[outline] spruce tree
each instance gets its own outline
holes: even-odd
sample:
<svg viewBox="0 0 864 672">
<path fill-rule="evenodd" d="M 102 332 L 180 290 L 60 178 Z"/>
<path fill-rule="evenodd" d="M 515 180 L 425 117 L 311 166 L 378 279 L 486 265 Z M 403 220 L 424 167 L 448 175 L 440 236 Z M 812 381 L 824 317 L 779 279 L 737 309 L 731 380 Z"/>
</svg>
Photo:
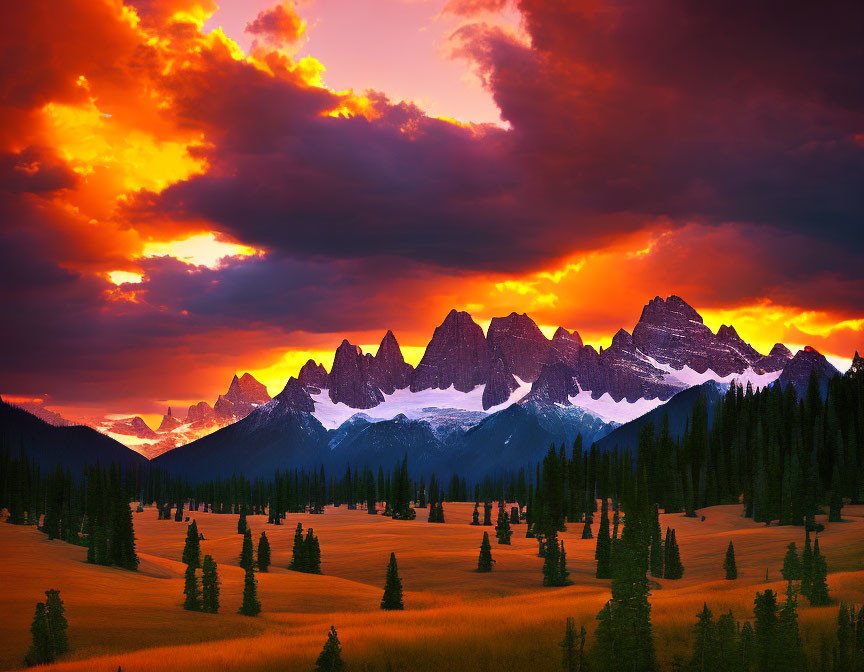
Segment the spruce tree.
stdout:
<svg viewBox="0 0 864 672">
<path fill-rule="evenodd" d="M 584 648 L 586 636 L 586 630 L 582 626 L 580 634 L 576 635 L 575 623 L 573 617 L 567 617 L 566 622 L 564 639 L 558 644 L 562 649 L 562 670 L 565 672 L 582 672 L 583 668 Z"/>
<path fill-rule="evenodd" d="M 789 582 L 801 580 L 801 563 L 797 551 L 796 544 L 792 541 L 787 547 L 786 553 L 784 557 L 781 573 L 784 579 Z"/>
<path fill-rule="evenodd" d="M 491 515 L 492 508 L 492 504 L 489 500 L 484 503 L 484 517 L 483 526 L 492 526 Z"/>
<path fill-rule="evenodd" d="M 736 654 L 737 667 L 733 668 L 737 672 L 749 672 L 752 670 L 755 653 L 755 633 L 753 627 L 749 621 L 742 624 L 738 642 L 738 648 Z"/>
<path fill-rule="evenodd" d="M 472 515 L 472 520 L 471 525 L 479 526 L 479 503 L 475 501 L 475 503 Z"/>
<path fill-rule="evenodd" d="M 834 463 L 831 487 L 831 492 L 829 502 L 829 513 L 828 522 L 840 522 L 842 519 L 841 511 L 843 504 L 841 493 L 841 480 L 837 462 Z"/>
<path fill-rule="evenodd" d="M 316 574 L 321 574 L 321 555 L 319 542 L 314 533 L 312 528 L 308 528 L 306 537 L 304 541 L 304 555 L 306 566 L 300 571 Z"/>
<path fill-rule="evenodd" d="M 511 506 L 510 521 L 511 525 L 515 525 L 520 523 L 520 517 L 519 508 L 516 506 Z"/>
<path fill-rule="evenodd" d="M 261 604 L 258 598 L 257 591 L 257 581 L 254 576 L 254 573 L 250 565 L 245 572 L 243 599 L 239 613 L 246 616 L 257 616 L 261 610 Z"/>
<path fill-rule="evenodd" d="M 738 576 L 737 566 L 736 563 L 734 549 L 732 540 L 730 540 L 727 550 L 723 566 L 725 571 L 725 576 L 726 580 L 736 580 Z"/>
<path fill-rule="evenodd" d="M 53 662 L 54 658 L 49 636 L 45 603 L 40 602 L 36 603 L 34 618 L 31 627 L 32 641 L 25 658 L 25 664 L 29 666 L 40 665 Z"/>
<path fill-rule="evenodd" d="M 46 604 L 46 618 L 52 656 L 55 658 L 68 652 L 69 648 L 67 636 L 68 623 L 65 614 L 65 608 L 57 590 L 49 590 L 45 592 L 47 597 Z"/>
<path fill-rule="evenodd" d="M 813 554 L 810 538 L 809 529 L 805 529 L 805 544 L 801 555 L 800 572 L 801 579 L 800 592 L 809 598 L 813 583 L 813 569 L 814 571 Z"/>
<path fill-rule="evenodd" d="M 302 524 L 298 522 L 295 532 L 292 553 L 292 558 L 288 568 L 290 569 L 303 572 L 307 571 L 308 563 L 306 556 L 306 546 L 304 542 Z"/>
<path fill-rule="evenodd" d="M 202 594 L 201 605 L 202 611 L 209 613 L 217 613 L 219 608 L 219 595 L 220 591 L 219 587 L 220 583 L 218 579 L 217 566 L 211 555 L 205 555 L 203 562 L 202 589 Z"/>
<path fill-rule="evenodd" d="M 714 672 L 720 655 L 719 639 L 716 625 L 712 618 L 712 613 L 705 602 L 703 604 L 703 609 L 697 616 L 698 621 L 694 629 L 695 633 L 694 648 L 689 669 L 695 672 Z"/>
<path fill-rule="evenodd" d="M 510 545 L 510 539 L 513 533 L 510 527 L 509 519 L 504 509 L 499 509 L 499 513 L 495 530 L 498 544 Z"/>
<path fill-rule="evenodd" d="M 200 566 L 200 543 L 199 534 L 196 521 L 193 520 L 187 528 L 187 535 L 182 557 L 183 564 L 191 565 L 197 568 Z"/>
<path fill-rule="evenodd" d="M 669 579 L 678 579 L 682 578 L 684 570 L 681 560 L 676 538 L 675 530 L 673 528 L 670 535 L 667 530 L 666 555 L 664 573 L 664 578 Z"/>
<path fill-rule="evenodd" d="M 344 667 L 341 655 L 342 650 L 335 627 L 331 625 L 327 640 L 316 662 L 315 672 L 342 672 Z"/>
<path fill-rule="evenodd" d="M 739 642 L 738 624 L 731 610 L 725 614 L 720 615 L 717 620 L 717 640 L 719 649 L 716 669 L 720 672 L 726 671 L 737 672 L 739 668 L 737 666 Z"/>
<path fill-rule="evenodd" d="M 269 542 L 265 532 L 262 531 L 258 544 L 257 551 L 257 565 L 259 572 L 267 572 L 271 562 L 271 551 Z"/>
<path fill-rule="evenodd" d="M 828 568 L 825 556 L 820 552 L 818 535 L 814 541 L 813 556 L 812 585 L 807 596 L 812 606 L 822 606 L 830 603 L 829 591 L 827 581 Z"/>
<path fill-rule="evenodd" d="M 559 564 L 558 575 L 558 585 L 563 586 L 570 585 L 569 574 L 566 563 L 566 555 L 563 540 L 560 543 L 560 547 L 558 560 Z"/>
<path fill-rule="evenodd" d="M 251 534 L 251 528 L 247 527 L 244 533 L 244 535 L 241 552 L 239 559 L 239 566 L 244 569 L 252 570 L 254 568 L 253 545 Z"/>
<path fill-rule="evenodd" d="M 780 609 L 778 621 L 777 648 L 778 655 L 782 653 L 784 662 L 782 668 L 784 672 L 800 672 L 803 655 L 798 625 L 797 606 L 797 599 L 792 592 L 790 584 L 785 605 Z"/>
<path fill-rule="evenodd" d="M 776 594 L 771 589 L 767 589 L 763 592 L 757 593 L 754 603 L 754 639 L 757 667 L 760 672 L 769 672 L 775 669 L 775 663 L 778 659 L 777 655 L 778 627 L 778 620 Z"/>
<path fill-rule="evenodd" d="M 600 523 L 595 550 L 595 556 L 597 561 L 596 574 L 596 578 L 605 579 L 611 578 L 612 574 L 611 557 L 611 541 L 609 529 L 608 504 L 605 497 L 602 502 Z"/>
<path fill-rule="evenodd" d="M 558 586 L 562 585 L 559 578 L 560 566 L 560 549 L 557 536 L 557 531 L 553 528 L 551 532 L 546 536 L 545 543 L 545 551 L 543 569 L 543 586 Z"/>
<path fill-rule="evenodd" d="M 593 537 L 592 528 L 590 520 L 587 515 L 583 528 L 581 538 L 584 539 L 592 539 Z"/>
<path fill-rule="evenodd" d="M 380 607 L 384 610 L 404 610 L 402 582 L 399 576 L 397 563 L 395 553 L 391 552 L 389 563 L 387 568 L 384 592 Z"/>
<path fill-rule="evenodd" d="M 247 521 L 246 512 L 240 514 L 238 521 L 237 534 L 245 534 L 247 530 Z"/>
<path fill-rule="evenodd" d="M 195 565 L 189 564 L 186 569 L 185 575 L 184 594 L 185 594 L 184 609 L 194 611 L 201 611 L 201 594 Z"/>
<path fill-rule="evenodd" d="M 838 615 L 837 624 L 837 635 L 838 645 L 836 651 L 836 663 L 835 667 L 840 670 L 855 670 L 853 662 L 856 653 L 854 641 L 856 638 L 855 628 L 853 624 L 854 610 L 854 604 L 851 608 L 851 615 L 845 604 L 841 603 Z M 864 632 L 858 636 L 864 637 Z"/>
<path fill-rule="evenodd" d="M 480 548 L 477 571 L 483 573 L 492 571 L 492 565 L 494 561 L 491 554 L 491 546 L 488 533 L 484 531 L 483 537 Z"/>
</svg>

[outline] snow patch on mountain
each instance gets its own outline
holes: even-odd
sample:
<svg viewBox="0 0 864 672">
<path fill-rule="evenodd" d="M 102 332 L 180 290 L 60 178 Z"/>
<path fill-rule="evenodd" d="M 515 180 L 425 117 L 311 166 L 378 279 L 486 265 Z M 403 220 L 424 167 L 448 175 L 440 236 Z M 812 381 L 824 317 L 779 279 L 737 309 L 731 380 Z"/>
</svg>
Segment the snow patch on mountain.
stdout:
<svg viewBox="0 0 864 672">
<path fill-rule="evenodd" d="M 756 389 L 767 387 L 774 383 L 780 376 L 782 369 L 761 374 L 754 371 L 752 367 L 748 367 L 741 373 L 734 372 L 722 377 L 710 368 L 704 372 L 700 373 L 686 365 L 681 369 L 676 369 L 669 364 L 665 364 L 645 354 L 640 352 L 639 356 L 656 368 L 662 370 L 665 374 L 664 381 L 670 384 L 679 385 L 683 388 L 697 386 L 709 381 L 713 381 L 729 385 L 733 380 L 744 386 L 749 383 Z"/>
<path fill-rule="evenodd" d="M 469 392 L 464 393 L 457 390 L 452 386 L 446 389 L 436 389 L 432 388 L 413 392 L 408 388 L 397 390 L 392 394 L 384 396 L 384 401 L 372 408 L 364 409 L 364 415 L 372 422 L 392 419 L 401 414 L 412 420 L 427 419 L 436 415 L 435 410 L 448 409 L 481 413 L 487 415 L 503 409 L 520 400 L 527 395 L 531 388 L 531 384 L 516 377 L 518 386 L 504 403 L 483 410 L 482 399 L 485 385 L 479 385 Z M 358 409 L 352 408 L 343 403 L 334 403 L 329 397 L 327 389 L 310 396 L 315 403 L 313 415 L 326 429 L 335 429 L 357 413 Z"/>
<path fill-rule="evenodd" d="M 607 391 L 598 398 L 594 399 L 591 391 L 580 390 L 578 394 L 568 397 L 571 404 L 606 422 L 623 424 L 637 418 L 663 404 L 663 400 L 656 398 L 651 399 L 641 398 L 633 402 L 629 402 L 625 399 L 616 402 Z"/>
</svg>

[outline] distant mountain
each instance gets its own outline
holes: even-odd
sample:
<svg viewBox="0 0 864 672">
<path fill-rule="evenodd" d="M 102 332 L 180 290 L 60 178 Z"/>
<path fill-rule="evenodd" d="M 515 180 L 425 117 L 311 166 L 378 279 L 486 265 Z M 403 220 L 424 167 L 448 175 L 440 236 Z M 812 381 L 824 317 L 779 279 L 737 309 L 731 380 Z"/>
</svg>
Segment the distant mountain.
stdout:
<svg viewBox="0 0 864 672">
<path fill-rule="evenodd" d="M 83 426 L 54 426 L 21 409 L 0 400 L 0 443 L 13 457 L 22 452 L 46 469 L 52 469 L 59 465 L 76 474 L 81 473 L 86 464 L 107 466 L 113 463 L 124 468 L 146 465 L 147 459 L 116 441 L 89 427 Z"/>
<path fill-rule="evenodd" d="M 58 427 L 73 426 L 80 423 L 73 422 L 65 418 L 60 414 L 47 408 L 42 403 L 28 402 L 17 402 L 11 405 L 16 406 L 39 418 L 49 424 Z"/>
<path fill-rule="evenodd" d="M 839 375 L 839 371 L 820 353 L 810 346 L 806 346 L 803 350 L 799 351 L 785 366 L 779 378 L 779 383 L 783 386 L 792 385 L 800 398 L 806 393 L 811 375 L 815 373 L 822 397 L 826 397 L 828 381 L 835 375 Z"/>
</svg>

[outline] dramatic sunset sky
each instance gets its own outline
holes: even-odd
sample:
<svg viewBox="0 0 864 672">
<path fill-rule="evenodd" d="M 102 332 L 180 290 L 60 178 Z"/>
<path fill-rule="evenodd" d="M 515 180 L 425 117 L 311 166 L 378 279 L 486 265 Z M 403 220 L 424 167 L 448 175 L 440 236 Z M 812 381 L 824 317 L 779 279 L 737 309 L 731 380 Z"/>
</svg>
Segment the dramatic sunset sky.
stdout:
<svg viewBox="0 0 864 672">
<path fill-rule="evenodd" d="M 0 394 L 9 399 L 36 399 L 72 418 L 112 413 L 149 415 L 224 393 L 234 372 L 251 371 L 275 393 L 310 355 L 329 365 L 342 336 L 372 348 L 391 327 L 414 363 L 434 328 L 452 307 L 470 311 L 481 324 L 513 310 L 529 313 L 544 329 L 558 325 L 579 330 L 586 342 L 604 344 L 620 326 L 631 331 L 647 299 L 676 293 L 695 306 L 713 329 L 730 322 L 763 353 L 777 340 L 848 359 L 864 342 L 864 2 L 787 2 L 656 0 L 330 0 L 124 0 L 30 0 L 5 3 L 0 11 L 0 53 Z"/>
</svg>

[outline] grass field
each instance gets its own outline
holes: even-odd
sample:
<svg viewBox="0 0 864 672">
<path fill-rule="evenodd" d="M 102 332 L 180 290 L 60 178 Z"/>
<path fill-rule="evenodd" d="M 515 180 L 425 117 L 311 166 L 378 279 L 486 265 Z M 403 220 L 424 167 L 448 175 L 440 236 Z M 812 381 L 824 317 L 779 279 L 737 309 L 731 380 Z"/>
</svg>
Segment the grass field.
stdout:
<svg viewBox="0 0 864 672">
<path fill-rule="evenodd" d="M 396 521 L 358 511 L 328 508 L 323 515 L 289 514 L 283 526 L 266 525 L 265 516 L 249 516 L 254 540 L 265 529 L 272 547 L 272 570 L 258 576 L 263 613 L 255 619 L 238 615 L 244 575 L 237 562 L 243 537 L 236 534 L 237 516 L 191 513 L 205 537 L 201 551 L 216 558 L 222 583 L 220 614 L 190 612 L 182 610 L 184 564 L 180 563 L 187 525 L 158 519 L 152 507 L 134 517 L 140 568 L 137 573 L 85 564 L 86 549 L 51 540 L 33 528 L 0 524 L 0 668 L 14 669 L 21 665 L 29 642 L 34 605 L 48 588 L 60 589 L 67 611 L 72 652 L 63 662 L 43 669 L 117 672 L 216 670 L 311 670 L 331 624 L 337 626 L 348 670 L 384 670 L 388 662 L 396 672 L 531 670 L 537 672 L 560 670 L 560 642 L 567 615 L 592 632 L 596 614 L 609 597 L 609 582 L 594 579 L 594 540 L 581 540 L 581 523 L 563 534 L 573 586 L 544 589 L 536 540 L 524 538 L 525 525 L 515 526 L 511 547 L 493 544 L 494 572 L 485 575 L 474 572 L 483 529 L 469 525 L 473 504 L 445 504 L 446 524 L 428 524 L 422 510 L 417 521 Z M 716 615 L 731 609 L 739 619 L 751 617 L 754 594 L 766 587 L 786 591 L 780 573 L 785 547 L 792 540 L 803 546 L 802 528 L 766 527 L 741 517 L 740 506 L 719 506 L 700 511 L 707 520 L 662 514 L 661 525 L 675 527 L 686 574 L 680 581 L 656 580 L 652 589 L 652 619 L 659 658 L 666 670 L 674 655 L 687 657 L 696 614 L 705 600 Z M 820 536 L 821 549 L 828 559 L 831 596 L 836 601 L 864 603 L 864 506 L 845 506 L 843 523 L 830 524 Z M 296 522 L 313 527 L 321 542 L 323 576 L 287 571 Z M 805 648 L 816 652 L 823 637 L 835 637 L 837 607 L 810 608 L 802 598 L 799 613 Z M 405 591 L 405 612 L 382 612 L 379 607 L 389 552 L 395 550 Z M 722 563 L 729 540 L 733 539 L 740 573 L 737 581 L 724 581 Z"/>
</svg>

